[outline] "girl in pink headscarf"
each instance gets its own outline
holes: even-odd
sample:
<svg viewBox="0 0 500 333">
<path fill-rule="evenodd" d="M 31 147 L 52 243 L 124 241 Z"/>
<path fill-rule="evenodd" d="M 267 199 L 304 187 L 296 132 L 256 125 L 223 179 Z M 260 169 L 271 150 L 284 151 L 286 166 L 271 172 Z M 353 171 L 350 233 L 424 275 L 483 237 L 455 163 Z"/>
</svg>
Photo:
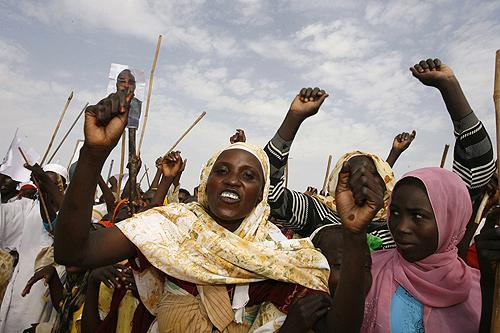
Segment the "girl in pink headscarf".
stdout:
<svg viewBox="0 0 500 333">
<path fill-rule="evenodd" d="M 361 332 L 478 332 L 481 314 L 481 292 L 479 280 L 480 276 L 479 271 L 468 266 L 458 257 L 456 246 L 463 236 L 472 211 L 471 200 L 465 185 L 455 173 L 439 168 L 424 168 L 405 174 L 395 187 L 390 201 L 388 217 L 389 228 L 397 245 L 396 249 L 374 252 L 372 256 L 372 283 L 365 300 L 364 317 Z M 360 235 L 364 234 L 366 225 L 356 225 L 354 215 L 350 213 L 355 205 L 353 200 L 343 195 L 347 190 L 338 185 L 336 196 L 342 200 L 339 213 L 345 230 Z M 358 206 L 364 199 L 356 196 L 355 188 L 352 188 L 352 197 Z M 354 180 L 357 176 L 346 173 L 340 176 Z M 354 269 L 349 273 L 354 276 Z"/>
</svg>

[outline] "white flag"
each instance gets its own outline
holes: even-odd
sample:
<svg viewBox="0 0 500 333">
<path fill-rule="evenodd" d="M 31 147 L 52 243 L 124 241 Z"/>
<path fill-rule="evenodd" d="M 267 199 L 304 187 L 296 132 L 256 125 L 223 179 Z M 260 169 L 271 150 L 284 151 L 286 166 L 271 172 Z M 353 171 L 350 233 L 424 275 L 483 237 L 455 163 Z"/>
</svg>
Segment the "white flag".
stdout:
<svg viewBox="0 0 500 333">
<path fill-rule="evenodd" d="M 22 136 L 17 129 L 8 151 L 2 161 L 0 168 L 0 173 L 10 176 L 13 180 L 21 182 L 26 182 L 30 181 L 30 176 L 32 172 L 27 169 L 23 167 L 25 162 L 19 150 L 20 147 L 26 156 L 30 165 L 37 163 L 40 159 L 40 155 L 31 147 L 26 146 L 22 141 Z"/>
</svg>

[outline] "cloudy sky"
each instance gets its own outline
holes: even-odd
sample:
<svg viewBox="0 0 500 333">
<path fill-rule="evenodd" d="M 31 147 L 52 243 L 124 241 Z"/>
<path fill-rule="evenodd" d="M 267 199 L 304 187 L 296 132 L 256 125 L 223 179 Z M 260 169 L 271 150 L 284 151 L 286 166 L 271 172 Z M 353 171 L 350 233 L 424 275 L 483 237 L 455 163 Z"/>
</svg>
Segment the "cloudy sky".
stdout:
<svg viewBox="0 0 500 333">
<path fill-rule="evenodd" d="M 421 59 L 438 56 L 455 71 L 472 106 L 494 136 L 494 112 L 492 98 L 495 49 L 500 48 L 500 1 L 356 1 L 318 0 L 313 2 L 292 0 L 261 1 L 139 0 L 80 1 L 60 0 L 30 1 L 0 0 L 0 67 L 1 87 L 0 156 L 6 152 L 17 127 L 32 147 L 43 153 L 70 91 L 75 94 L 60 131 L 59 139 L 86 102 L 95 103 L 105 96 L 109 63 L 120 63 L 150 71 L 158 34 L 164 36 L 157 67 L 151 101 L 150 113 L 142 155 L 146 165 L 153 166 L 155 158 L 165 152 L 178 137 L 203 110 L 208 114 L 178 147 L 189 162 L 182 184 L 190 189 L 197 184 L 200 167 L 213 151 L 225 145 L 236 128 L 245 128 L 249 142 L 264 145 L 275 133 L 293 98 L 302 86 L 319 86 L 330 93 L 319 114 L 305 122 L 292 148 L 290 164 L 290 188 L 302 190 L 309 185 L 321 187 L 328 155 L 338 158 L 343 152 L 354 149 L 369 150 L 386 157 L 395 135 L 402 131 L 417 130 L 417 137 L 411 147 L 399 160 L 395 169 L 398 176 L 413 168 L 438 165 L 444 144 L 454 142 L 451 122 L 438 92 L 422 85 L 410 75 L 408 68 Z M 56 157 L 63 164 L 67 164 L 77 139 L 83 138 L 81 121 Z M 117 147 L 113 153 L 117 172 L 118 151 Z M 102 174 L 107 174 L 108 161 Z"/>
</svg>

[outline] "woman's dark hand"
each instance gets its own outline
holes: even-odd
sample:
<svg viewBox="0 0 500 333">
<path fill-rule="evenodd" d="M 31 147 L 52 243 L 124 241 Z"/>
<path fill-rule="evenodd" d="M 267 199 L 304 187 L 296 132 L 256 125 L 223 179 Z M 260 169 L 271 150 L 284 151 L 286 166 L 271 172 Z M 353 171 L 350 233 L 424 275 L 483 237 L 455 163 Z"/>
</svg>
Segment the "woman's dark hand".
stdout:
<svg viewBox="0 0 500 333">
<path fill-rule="evenodd" d="M 243 129 L 237 129 L 235 134 L 230 137 L 230 143 L 233 144 L 237 142 L 246 142 L 246 138 L 245 133 Z"/>
<path fill-rule="evenodd" d="M 306 191 L 303 193 L 309 196 L 312 196 L 318 193 L 318 191 L 315 187 L 309 186 L 308 186 Z"/>
<path fill-rule="evenodd" d="M 430 59 L 422 60 L 418 63 L 411 67 L 410 70 L 414 76 L 422 83 L 427 86 L 431 86 L 433 87 L 440 88 L 444 87 L 447 83 L 455 78 L 454 74 L 450 67 L 443 63 L 438 59 Z"/>
<path fill-rule="evenodd" d="M 29 279 L 25 287 L 22 292 L 22 297 L 25 297 L 30 291 L 33 285 L 37 282 L 42 279 L 44 279 L 44 282 L 46 286 L 54 276 L 54 274 L 58 275 L 57 274 L 55 267 L 51 265 L 47 265 L 40 269 L 35 272 L 33 276 Z"/>
<path fill-rule="evenodd" d="M 85 145 L 91 149 L 109 152 L 118 142 L 123 133 L 128 121 L 128 114 L 130 103 L 134 95 L 133 91 L 121 96 L 125 93 L 119 92 L 110 94 L 109 96 L 101 100 L 98 104 L 87 107 L 85 114 L 84 129 Z"/>
<path fill-rule="evenodd" d="M 163 175 L 165 177 L 169 177 L 173 178 L 178 175 L 178 174 L 183 167 L 183 161 L 181 155 L 182 154 L 178 151 L 174 152 L 171 152 L 164 157 L 161 162 L 161 166 Z"/>
<path fill-rule="evenodd" d="M 340 216 L 343 227 L 352 232 L 359 233 L 365 230 L 368 225 L 383 206 L 383 199 L 384 193 L 375 175 L 368 168 L 362 167 L 356 170 L 356 172 L 352 173 L 349 161 L 345 162 L 339 175 L 335 196 L 337 210 Z"/>
<path fill-rule="evenodd" d="M 316 114 L 324 101 L 329 95 L 323 90 L 317 87 L 313 88 L 302 88 L 298 95 L 294 99 L 290 107 L 289 112 L 295 116 L 304 119 Z"/>
<path fill-rule="evenodd" d="M 314 295 L 309 295 L 298 299 L 291 305 L 290 305 L 287 317 L 279 332 L 293 333 L 294 332 L 308 332 L 316 323 L 316 322 L 328 312 L 332 303 L 332 298 L 326 294 L 318 294 Z"/>
<path fill-rule="evenodd" d="M 410 145 L 416 136 L 416 131 L 414 130 L 410 133 L 404 132 L 397 135 L 394 139 L 392 149 L 396 152 L 400 154 L 406 150 Z"/>
<path fill-rule="evenodd" d="M 127 272 L 131 269 L 121 264 L 115 264 L 111 265 L 97 268 L 93 270 L 89 277 L 89 282 L 96 285 L 103 283 L 110 288 L 120 288 L 121 286 L 126 284 L 127 278 Z"/>
</svg>

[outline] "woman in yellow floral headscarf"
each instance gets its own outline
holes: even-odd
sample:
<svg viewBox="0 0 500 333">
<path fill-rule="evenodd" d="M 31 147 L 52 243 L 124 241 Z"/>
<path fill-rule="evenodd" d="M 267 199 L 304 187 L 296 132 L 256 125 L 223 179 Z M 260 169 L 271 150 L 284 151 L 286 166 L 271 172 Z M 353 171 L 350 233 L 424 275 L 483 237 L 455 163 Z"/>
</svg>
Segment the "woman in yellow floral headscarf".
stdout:
<svg viewBox="0 0 500 333">
<path fill-rule="evenodd" d="M 89 235 L 92 246 L 103 246 L 110 255 L 104 259 L 101 251 L 98 258 L 92 258 L 92 250 L 84 256 L 85 262 L 78 265 L 101 265 L 136 256 L 136 251 L 153 266 L 168 277 L 156 310 L 160 331 L 172 329 L 177 333 L 196 326 L 196 332 L 211 332 L 216 329 L 221 332 L 249 332 L 251 320 L 245 323 L 245 305 L 252 302 L 249 295 L 256 294 L 255 288 L 266 289 L 270 286 L 249 286 L 250 283 L 268 280 L 281 281 L 293 286 L 299 285 L 312 290 L 328 291 L 329 266 L 325 257 L 316 250 L 309 239 L 287 240 L 268 219 L 270 209 L 267 200 L 269 185 L 269 164 L 265 151 L 255 146 L 244 143 L 236 143 L 213 156 L 202 171 L 199 192 L 199 203 L 173 204 L 152 209 L 122 222 L 113 227 L 101 230 Z M 229 299 L 227 285 L 234 285 L 232 305 Z M 292 288 L 292 294 L 304 293 L 304 289 Z M 194 284 L 196 291 L 188 295 L 190 284 Z"/>
</svg>

